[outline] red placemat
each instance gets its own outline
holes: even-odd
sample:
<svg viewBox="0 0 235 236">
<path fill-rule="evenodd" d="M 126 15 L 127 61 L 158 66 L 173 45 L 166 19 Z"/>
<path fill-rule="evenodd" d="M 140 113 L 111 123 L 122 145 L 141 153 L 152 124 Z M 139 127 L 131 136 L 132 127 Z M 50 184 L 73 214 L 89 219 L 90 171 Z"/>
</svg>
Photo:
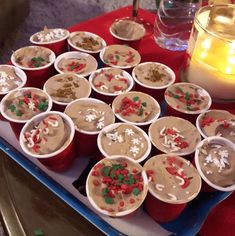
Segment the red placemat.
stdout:
<svg viewBox="0 0 235 236">
<path fill-rule="evenodd" d="M 205 236 L 226 235 L 235 235 L 235 228 L 231 226 L 235 225 L 235 194 L 232 194 L 231 196 L 220 204 L 211 212 L 204 225 L 200 233 Z M 154 61 L 163 63 L 169 66 L 173 69 L 176 74 L 177 81 L 179 78 L 179 69 L 183 63 L 185 52 L 174 52 L 167 50 L 158 47 L 154 41 L 152 33 L 151 32 L 141 40 L 138 50 L 142 58 L 142 62 L 149 61 Z M 69 28 L 70 32 L 79 30 L 84 31 L 89 31 L 99 35 L 105 39 L 108 45 L 115 43 L 115 40 L 109 32 L 109 27 L 115 19 L 124 17 L 131 16 L 132 12 L 132 7 L 128 6 L 117 10 L 103 16 L 98 17 L 71 27 Z M 149 12 L 139 9 L 139 17 L 150 23 L 152 26 L 154 23 L 155 15 Z M 235 104 L 231 104 L 227 105 L 224 104 L 219 107 L 214 105 L 214 108 L 227 109 L 235 113 Z"/>
</svg>

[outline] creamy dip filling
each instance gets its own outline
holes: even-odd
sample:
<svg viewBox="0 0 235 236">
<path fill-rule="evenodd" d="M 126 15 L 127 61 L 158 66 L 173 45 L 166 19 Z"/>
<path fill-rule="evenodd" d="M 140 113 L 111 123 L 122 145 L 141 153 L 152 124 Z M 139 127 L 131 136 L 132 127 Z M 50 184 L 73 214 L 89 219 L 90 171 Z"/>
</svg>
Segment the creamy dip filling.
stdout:
<svg viewBox="0 0 235 236">
<path fill-rule="evenodd" d="M 39 91 L 40 90 L 35 90 L 31 89 L 33 90 L 25 90 L 12 92 L 12 94 L 5 100 L 4 107 L 4 111 L 7 116 L 13 119 L 18 120 L 27 120 L 38 114 L 47 110 L 48 108 L 48 98 L 44 93 Z"/>
<path fill-rule="evenodd" d="M 190 162 L 181 157 L 170 154 L 161 154 L 163 155 L 158 155 L 151 158 L 145 163 L 144 168 L 147 174 L 149 182 L 149 187 L 152 193 L 159 199 L 165 202 L 172 203 L 184 203 L 189 201 L 196 197 L 200 189 L 201 185 L 201 180 L 199 175 L 197 171 Z"/>
<path fill-rule="evenodd" d="M 131 122 L 138 123 L 147 122 L 153 119 L 159 112 L 159 108 L 152 97 L 146 94 L 142 93 L 134 92 L 129 92 L 131 93 L 127 93 L 119 95 L 114 99 L 113 104 L 114 111 L 124 119 Z"/>
<path fill-rule="evenodd" d="M 27 47 L 23 48 L 18 51 L 14 53 L 16 63 L 23 67 L 30 68 L 35 68 L 42 67 L 50 63 L 50 55 L 51 55 L 50 51 L 42 47 L 38 47 L 34 46 L 36 47 Z"/>
<path fill-rule="evenodd" d="M 68 103 L 76 99 L 86 97 L 89 95 L 90 91 L 90 86 L 87 80 L 83 77 L 79 78 L 75 75 L 71 73 L 67 74 L 62 74 L 58 76 L 54 76 L 49 79 L 46 83 L 45 88 L 47 92 L 52 98 L 54 100 L 60 102 Z"/>
<path fill-rule="evenodd" d="M 102 70 L 99 72 L 97 72 L 94 74 L 93 83 L 96 89 L 102 92 L 106 93 L 117 94 L 121 93 L 125 91 L 129 88 L 130 84 L 129 79 L 124 76 L 123 70 L 116 68 L 112 68 L 108 69 Z"/>
<path fill-rule="evenodd" d="M 23 141 L 27 150 L 33 154 L 43 155 L 52 153 L 60 149 L 65 145 L 68 140 L 69 135 L 70 131 L 69 128 L 64 122 L 63 118 L 60 116 L 55 114 L 51 114 L 45 118 L 37 124 L 31 123 L 27 128 L 23 135 Z"/>
<path fill-rule="evenodd" d="M 209 137 L 212 136 L 220 136 L 225 138 L 235 143 L 235 116 L 232 114 L 226 111 L 221 111 L 217 110 L 219 111 L 209 111 L 204 114 L 199 121 L 199 124 L 202 131 L 205 135 Z"/>
<path fill-rule="evenodd" d="M 90 173 L 88 180 L 89 197 L 94 201 L 98 208 L 105 210 L 111 215 L 115 215 L 121 212 L 130 210 L 134 208 L 135 209 L 139 207 L 143 201 L 146 195 L 146 186 L 144 186 L 142 175 L 142 169 L 140 165 L 132 163 L 127 159 L 122 158 L 116 159 L 108 159 L 106 158 L 94 166 Z"/>
<path fill-rule="evenodd" d="M 195 126 L 190 122 L 186 120 L 175 117 L 164 117 L 151 124 L 149 131 L 151 138 L 152 142 L 157 149 L 166 153 L 178 153 L 176 154 L 192 153 L 201 139 L 200 134 Z"/>
<path fill-rule="evenodd" d="M 140 56 L 138 52 L 132 48 L 127 46 L 121 45 L 114 45 L 107 47 L 105 50 L 103 57 L 104 62 L 109 65 L 120 66 L 133 66 L 139 63 L 140 61 Z"/>
<path fill-rule="evenodd" d="M 173 108 L 179 111 L 184 112 L 194 112 L 204 110 L 208 108 L 209 108 L 208 105 L 210 100 L 209 96 L 205 93 L 205 90 L 197 87 L 192 84 L 182 84 L 178 83 L 171 86 L 166 90 L 165 95 L 166 102 Z"/>
<path fill-rule="evenodd" d="M 208 180 L 214 184 L 221 187 L 227 187 L 235 184 L 235 150 L 228 146 L 229 145 L 222 144 L 218 141 L 214 140 L 210 140 L 212 141 L 206 142 L 200 147 L 198 157 L 199 162 L 201 170 Z"/>
<path fill-rule="evenodd" d="M 71 43 L 77 47 L 81 48 L 85 50 L 92 51 L 96 51 L 103 48 L 102 39 L 102 38 L 97 36 L 97 37 L 90 35 L 85 32 L 77 32 L 75 35 L 70 38 Z"/>
<path fill-rule="evenodd" d="M 173 81 L 172 75 L 170 74 L 165 66 L 154 63 L 149 63 L 147 64 L 141 64 L 136 67 L 135 68 L 134 70 L 135 76 L 139 82 L 140 82 L 143 84 L 154 87 L 158 87 L 165 86 Z"/>
<path fill-rule="evenodd" d="M 12 67 L 4 66 L 0 66 L 0 93 L 6 93 L 20 86 L 23 82 L 21 78 L 17 75 L 15 69 Z"/>
<path fill-rule="evenodd" d="M 36 42 L 51 42 L 64 38 L 68 34 L 67 30 L 61 29 L 60 28 L 56 29 L 49 29 L 45 26 L 43 30 L 37 33 L 33 36 L 33 40 Z"/>
<path fill-rule="evenodd" d="M 99 131 L 104 127 L 110 124 L 114 123 L 115 118 L 111 108 L 106 104 L 105 103 L 90 101 L 83 100 L 81 101 L 75 102 L 71 104 L 65 109 L 65 113 L 69 116 L 70 116 L 74 123 L 76 128 L 80 130 L 87 131 Z"/>
<path fill-rule="evenodd" d="M 124 39 L 131 40 L 136 40 L 142 38 L 145 34 L 145 30 L 144 26 L 131 20 L 119 20 L 121 21 L 114 22 L 111 26 L 111 30 L 114 34 L 115 35 Z"/>
<path fill-rule="evenodd" d="M 134 126 L 126 124 L 123 124 L 114 129 L 107 132 L 102 132 L 101 135 L 100 139 L 101 141 L 101 145 L 103 149 L 107 155 L 124 155 L 132 158 L 136 160 L 137 160 L 142 157 L 146 153 L 148 146 L 147 140 L 146 139 L 141 131 L 137 130 Z"/>
</svg>

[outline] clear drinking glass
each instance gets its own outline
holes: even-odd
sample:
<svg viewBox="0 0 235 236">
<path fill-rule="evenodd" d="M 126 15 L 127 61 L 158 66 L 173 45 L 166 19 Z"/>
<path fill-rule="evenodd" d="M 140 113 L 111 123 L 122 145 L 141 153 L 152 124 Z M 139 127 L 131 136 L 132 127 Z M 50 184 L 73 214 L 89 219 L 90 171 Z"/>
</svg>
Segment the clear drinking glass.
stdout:
<svg viewBox="0 0 235 236">
<path fill-rule="evenodd" d="M 165 48 L 169 50 L 176 51 L 182 51 L 187 49 L 189 37 L 194 19 L 195 14 L 201 5 L 201 0 L 161 0 L 157 11 L 156 18 L 154 26 L 154 40 L 160 47 Z"/>
</svg>

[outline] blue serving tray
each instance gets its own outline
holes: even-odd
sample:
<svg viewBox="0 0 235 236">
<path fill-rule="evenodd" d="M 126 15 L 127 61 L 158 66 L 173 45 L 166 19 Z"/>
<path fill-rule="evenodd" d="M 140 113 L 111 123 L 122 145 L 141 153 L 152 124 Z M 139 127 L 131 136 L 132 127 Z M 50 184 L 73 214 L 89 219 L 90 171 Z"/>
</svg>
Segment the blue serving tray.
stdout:
<svg viewBox="0 0 235 236">
<path fill-rule="evenodd" d="M 38 167 L 24 156 L 4 139 L 0 136 L 0 149 L 38 180 L 76 211 L 93 224 L 103 232 L 108 235 L 113 236 L 120 235 L 124 235 L 106 222 L 84 204 L 67 191 L 66 189 L 55 181 Z M 188 204 L 186 208 L 176 220 L 169 222 L 171 223 L 160 224 L 162 227 L 172 233 L 171 235 L 176 235 L 187 236 L 196 235 L 199 231 L 202 225 L 206 219 L 211 209 L 222 201 L 229 196 L 232 192 L 222 192 L 218 191 L 211 193 L 200 193 L 198 197 Z"/>
</svg>

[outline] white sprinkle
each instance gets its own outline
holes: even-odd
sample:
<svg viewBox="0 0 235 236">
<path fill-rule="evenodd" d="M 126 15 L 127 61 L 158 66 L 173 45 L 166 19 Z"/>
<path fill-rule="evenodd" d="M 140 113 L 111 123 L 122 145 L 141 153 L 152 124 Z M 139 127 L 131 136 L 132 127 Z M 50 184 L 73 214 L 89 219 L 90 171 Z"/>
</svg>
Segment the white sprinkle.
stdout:
<svg viewBox="0 0 235 236">
<path fill-rule="evenodd" d="M 205 174 L 209 174 L 207 175 L 214 173 L 210 170 L 205 172 L 207 173 Z"/>
<path fill-rule="evenodd" d="M 181 186 L 185 184 L 185 180 L 181 177 L 177 176 L 175 177 L 180 181 L 179 184 Z"/>
<path fill-rule="evenodd" d="M 140 150 L 137 146 L 133 146 L 130 148 L 130 152 L 135 153 L 133 154 L 138 154 Z"/>
<path fill-rule="evenodd" d="M 175 190 L 176 186 L 175 185 L 172 186 Z"/>
<path fill-rule="evenodd" d="M 164 135 L 164 132 L 166 128 L 165 127 L 161 129 L 160 134 L 160 135 Z"/>
<path fill-rule="evenodd" d="M 186 191 L 187 196 L 189 193 L 189 191 Z"/>
<path fill-rule="evenodd" d="M 131 141 L 133 145 L 139 145 L 140 144 L 140 140 L 137 138 L 133 138 Z"/>
<path fill-rule="evenodd" d="M 95 114 L 87 114 L 85 117 L 85 121 L 91 122 L 95 120 L 97 117 Z"/>
<path fill-rule="evenodd" d="M 125 132 L 128 136 L 133 136 L 134 135 L 134 131 L 131 129 L 126 129 Z"/>
<path fill-rule="evenodd" d="M 109 142 L 108 145 L 111 146 L 111 144 L 113 143 Z"/>
<path fill-rule="evenodd" d="M 164 187 L 165 189 L 165 186 L 161 184 L 156 184 L 155 187 L 158 191 L 162 191 L 163 189 Z"/>
<path fill-rule="evenodd" d="M 167 194 L 171 199 L 172 200 L 177 200 L 177 197 L 174 195 L 169 193 Z"/>
<path fill-rule="evenodd" d="M 53 127 L 58 127 L 59 126 L 59 122 L 57 121 L 48 121 L 48 124 Z"/>
</svg>

